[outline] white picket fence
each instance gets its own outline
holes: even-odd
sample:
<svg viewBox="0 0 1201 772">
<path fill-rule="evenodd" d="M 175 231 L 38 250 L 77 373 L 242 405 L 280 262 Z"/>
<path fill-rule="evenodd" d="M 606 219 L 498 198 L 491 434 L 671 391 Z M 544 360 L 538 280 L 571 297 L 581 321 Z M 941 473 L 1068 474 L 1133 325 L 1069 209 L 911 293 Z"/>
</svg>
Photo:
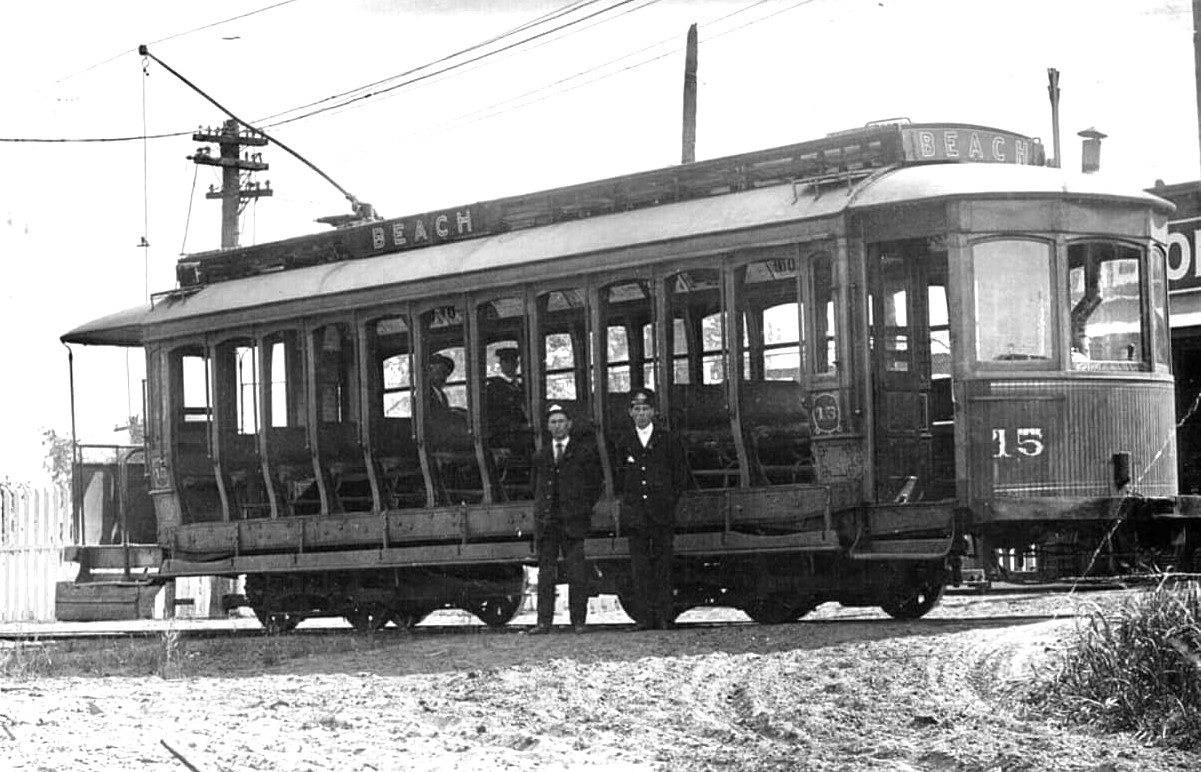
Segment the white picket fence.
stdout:
<svg viewBox="0 0 1201 772">
<path fill-rule="evenodd" d="M 61 558 L 61 548 L 71 540 L 71 513 L 70 498 L 66 491 L 48 487 L 42 488 L 26 485 L 0 484 L 0 621 L 52 621 L 55 616 L 55 590 L 57 582 L 73 579 L 78 567 L 72 563 L 64 564 Z"/>
</svg>

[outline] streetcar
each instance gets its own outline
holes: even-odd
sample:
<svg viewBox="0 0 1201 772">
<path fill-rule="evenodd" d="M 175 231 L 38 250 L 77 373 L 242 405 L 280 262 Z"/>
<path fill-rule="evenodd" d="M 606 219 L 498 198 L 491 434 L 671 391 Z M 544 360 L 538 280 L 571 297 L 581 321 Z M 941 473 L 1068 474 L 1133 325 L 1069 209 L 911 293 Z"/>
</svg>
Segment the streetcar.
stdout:
<svg viewBox="0 0 1201 772">
<path fill-rule="evenodd" d="M 613 435 L 627 423 L 630 392 L 652 387 L 660 418 L 684 440 L 693 482 L 676 511 L 675 611 L 708 605 L 734 606 L 764 624 L 796 620 L 823 602 L 879 607 L 896 618 L 927 614 L 968 559 L 989 567 L 997 551 L 1040 545 L 1071 573 L 1121 569 L 1144 554 L 1175 556 L 1194 537 L 1198 515 L 1178 492 L 1165 256 L 1171 203 L 1148 192 L 1049 167 L 1037 139 L 988 126 L 889 121 L 781 147 L 392 219 L 371 219 L 292 239 L 182 257 L 175 287 L 141 306 L 79 326 L 61 337 L 66 344 L 142 347 L 147 361 L 145 458 L 156 518 L 155 577 L 246 576 L 246 598 L 264 624 L 283 631 L 313 616 L 342 616 L 361 629 L 413 624 L 438 608 L 460 607 L 499 627 L 520 609 L 524 567 L 535 564 L 530 462 L 546 439 L 540 418 L 551 403 L 571 410 L 577 435 L 598 447 L 606 486 L 585 545 L 597 593 L 614 593 L 635 619 L 627 545 L 614 486 Z M 503 352 L 519 360 L 519 415 L 488 398 Z"/>
</svg>

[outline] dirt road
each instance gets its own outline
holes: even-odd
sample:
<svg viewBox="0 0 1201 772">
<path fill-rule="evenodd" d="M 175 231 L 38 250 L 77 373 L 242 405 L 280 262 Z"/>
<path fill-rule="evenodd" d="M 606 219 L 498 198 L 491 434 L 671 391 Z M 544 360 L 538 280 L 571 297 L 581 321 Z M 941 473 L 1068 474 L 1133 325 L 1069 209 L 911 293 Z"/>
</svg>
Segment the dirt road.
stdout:
<svg viewBox="0 0 1201 772">
<path fill-rule="evenodd" d="M 997 772 L 1016 770 L 1197 770 L 1201 756 L 1149 749 L 1129 737 L 1101 736 L 1025 714 L 1013 692 L 1045 671 L 1078 620 L 1061 615 L 1119 601 L 1119 593 L 1051 597 L 949 598 L 925 620 L 898 623 L 873 610 L 824 606 L 802 623 L 781 626 L 689 624 L 675 631 L 632 632 L 619 613 L 594 615 L 596 630 L 580 637 L 566 632 L 540 637 L 470 630 L 459 633 L 395 632 L 335 655 L 276 661 L 271 644 L 260 638 L 217 659 L 189 662 L 181 678 L 139 677 L 0 679 L 0 770 L 186 770 L 184 760 L 203 772 L 258 770 L 918 770 Z M 746 619 L 734 611 L 693 612 L 681 620 Z"/>
</svg>

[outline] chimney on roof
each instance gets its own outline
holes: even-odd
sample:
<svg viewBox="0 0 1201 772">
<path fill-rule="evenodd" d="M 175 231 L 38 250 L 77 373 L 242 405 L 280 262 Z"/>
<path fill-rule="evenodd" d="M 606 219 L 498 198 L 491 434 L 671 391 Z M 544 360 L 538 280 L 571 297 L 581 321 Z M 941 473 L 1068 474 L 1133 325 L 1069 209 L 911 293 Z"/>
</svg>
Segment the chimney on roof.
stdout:
<svg viewBox="0 0 1201 772">
<path fill-rule="evenodd" d="M 1101 142 L 1107 135 L 1099 131 L 1094 127 L 1090 127 L 1077 133 L 1083 138 L 1082 147 L 1082 172 L 1088 174 L 1099 171 L 1100 165 Z"/>
</svg>

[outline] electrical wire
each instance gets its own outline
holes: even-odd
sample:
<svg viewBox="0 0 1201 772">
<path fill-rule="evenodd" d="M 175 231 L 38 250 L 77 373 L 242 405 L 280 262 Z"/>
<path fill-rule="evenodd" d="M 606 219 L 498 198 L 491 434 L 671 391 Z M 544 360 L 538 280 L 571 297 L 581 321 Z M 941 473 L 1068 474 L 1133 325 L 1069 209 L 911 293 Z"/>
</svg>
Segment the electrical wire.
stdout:
<svg viewBox="0 0 1201 772">
<path fill-rule="evenodd" d="M 620 1 L 606 8 L 555 28 L 538 33 L 528 38 L 431 73 L 420 75 L 403 82 L 379 90 L 351 97 L 336 105 L 316 109 L 295 117 L 265 124 L 267 128 L 273 128 L 317 115 L 340 107 L 344 107 L 355 102 L 375 97 L 462 67 L 551 34 L 635 1 L 636 0 L 618 0 Z M 420 67 L 409 72 L 415 72 L 426 68 Z M 386 82 L 392 79 L 386 79 L 379 83 Z"/>
<path fill-rule="evenodd" d="M 457 76 L 462 75 L 513 57 L 528 53 L 605 23 L 611 22 L 661 1 L 659 0 L 650 0 L 643 5 L 625 9 L 620 13 L 611 17 L 597 20 L 592 23 L 578 29 L 574 29 L 560 36 L 542 40 L 524 49 L 508 51 L 498 59 L 485 62 L 475 62 L 472 66 L 450 72 L 443 77 L 437 76 L 428 80 L 411 82 L 412 89 L 394 91 L 370 102 L 360 102 L 332 107 L 329 112 L 333 115 L 372 106 L 413 91 L 448 80 Z M 771 0 L 758 0 L 759 3 Z M 654 46 L 639 50 L 644 51 Z M 591 72 L 596 68 L 584 72 Z M 569 76 L 568 80 L 576 76 Z"/>
<path fill-rule="evenodd" d="M 282 0 L 281 2 L 223 20 L 211 23 L 183 32 L 171 35 L 152 42 L 146 45 L 154 45 L 218 26 L 271 10 L 298 1 L 296 0 Z M 137 49 L 123 51 L 101 62 L 94 64 L 79 71 L 63 77 L 51 84 L 56 85 L 112 62 L 131 53 L 136 53 Z"/>
<path fill-rule="evenodd" d="M 682 48 L 678 44 L 678 37 L 673 36 L 630 53 L 517 96 L 465 114 L 436 125 L 400 135 L 406 137 L 418 136 L 468 125 L 543 101 L 640 67 L 678 53 Z M 671 50 L 620 69 L 585 81 L 536 99 L 526 101 L 504 110 L 495 109 L 562 84 L 660 46 L 668 43 L 677 43 Z M 801 0 L 796 3 L 766 16 L 758 18 L 744 24 L 704 37 L 702 45 L 801 6 L 814 2 L 814 0 Z M 758 0 L 752 4 L 706 23 L 712 26 L 763 4 L 771 0 Z"/>
<path fill-rule="evenodd" d="M 599 1 L 600 0 L 578 0 L 557 11 L 548 13 L 520 25 L 512 29 L 481 42 L 392 76 L 368 83 L 331 96 L 260 118 L 260 122 L 267 122 L 288 114 L 311 108 L 336 99 L 350 96 L 365 90 L 421 71 L 487 46 L 541 24 L 558 18 Z"/>
<path fill-rule="evenodd" d="M 196 185 L 201 164 L 191 164 L 194 173 L 193 178 L 191 193 L 188 200 L 188 207 L 183 232 L 183 239 L 181 245 L 180 256 L 186 255 L 186 245 L 192 212 L 193 205 L 196 193 Z"/>
<path fill-rule="evenodd" d="M 361 86 L 344 93 L 351 94 L 433 66 L 439 63 L 519 33 L 548 21 L 553 21 L 571 12 L 595 3 L 600 0 L 577 0 L 563 8 L 522 24 L 512 30 L 458 52 L 409 70 L 404 73 Z M 171 138 L 191 135 L 192 130 L 151 135 L 91 138 L 34 138 L 0 137 L 0 143 L 99 143 Z M 451 71 L 521 45 L 521 44 L 567 28 L 636 0 L 621 0 L 602 10 L 500 49 L 413 80 L 413 82 Z M 278 3 L 263 9 L 165 38 L 167 40 L 280 6 L 287 3 Z M 255 121 L 259 123 L 337 98 L 342 95 L 335 95 L 304 106 L 283 111 Z M 278 122 L 265 124 L 264 128 L 271 128 L 327 111 L 320 109 L 304 115 Z M 353 98 L 350 102 L 374 96 L 370 93 Z M 114 57 L 88 69 L 92 69 L 119 57 Z M 394 88 L 390 88 L 378 93 L 386 93 Z M 660 0 L 651 0 L 651 4 Z M 286 0 L 293 3 L 297 0 Z M 325 109 L 333 109 L 342 105 Z"/>
</svg>

